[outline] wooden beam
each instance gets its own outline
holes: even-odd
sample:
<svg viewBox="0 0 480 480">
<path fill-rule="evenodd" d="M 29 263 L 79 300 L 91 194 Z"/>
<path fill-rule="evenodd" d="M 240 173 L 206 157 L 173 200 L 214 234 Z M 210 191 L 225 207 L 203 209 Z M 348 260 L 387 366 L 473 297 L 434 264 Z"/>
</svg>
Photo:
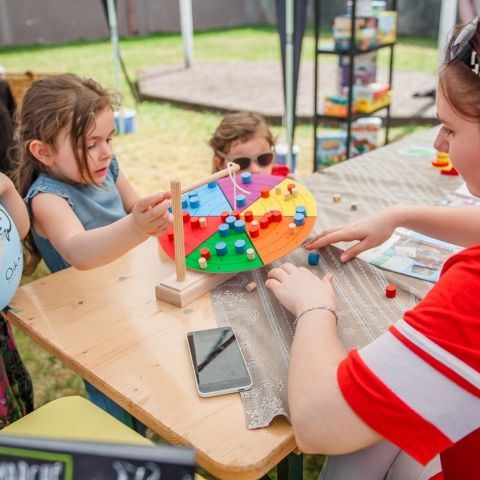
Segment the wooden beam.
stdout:
<svg viewBox="0 0 480 480">
<path fill-rule="evenodd" d="M 228 175 L 229 174 L 229 168 L 226 168 L 211 175 L 203 179 L 193 183 L 190 185 L 182 189 L 182 194 L 192 190 L 202 185 L 215 181 Z M 232 164 L 230 170 L 233 174 L 240 170 L 240 166 L 237 164 Z"/>
</svg>

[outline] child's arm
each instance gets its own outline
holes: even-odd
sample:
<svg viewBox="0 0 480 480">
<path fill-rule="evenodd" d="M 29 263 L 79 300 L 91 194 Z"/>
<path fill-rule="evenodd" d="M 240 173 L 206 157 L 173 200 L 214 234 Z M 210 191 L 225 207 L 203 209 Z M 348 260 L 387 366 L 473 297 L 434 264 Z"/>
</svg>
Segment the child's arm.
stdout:
<svg viewBox="0 0 480 480">
<path fill-rule="evenodd" d="M 336 298 L 332 283 L 332 276 L 328 273 L 322 280 L 304 267 L 298 267 L 287 263 L 271 270 L 266 285 L 283 305 L 297 317 L 298 321 L 290 354 L 288 377 L 288 400 L 291 420 L 297 444 L 301 451 L 309 453 L 340 454 L 363 448 L 380 440 L 380 435 L 363 422 L 348 405 L 338 385 L 337 374 L 338 365 L 347 356 L 337 335 L 336 318 L 330 311 L 319 307 L 336 308 Z"/>
<path fill-rule="evenodd" d="M 127 178 L 120 172 L 117 179 L 116 184 L 121 197 L 123 205 L 127 213 L 131 213 L 135 204 L 140 200 L 140 197 L 131 184 Z"/>
<path fill-rule="evenodd" d="M 430 206 L 398 205 L 388 207 L 378 213 L 356 222 L 351 223 L 323 232 L 308 245 L 308 249 L 320 248 L 335 243 L 343 241 L 359 241 L 354 246 L 346 250 L 341 257 L 341 261 L 347 261 L 364 251 L 380 244 L 389 238 L 396 227 L 405 227 L 435 238 L 463 246 L 470 246 L 480 243 L 480 208 L 472 206 L 458 207 Z"/>
<path fill-rule="evenodd" d="M 31 202 L 35 228 L 40 235 L 48 239 L 63 258 L 78 270 L 86 270 L 104 265 L 117 259 L 144 241 L 150 236 L 158 235 L 167 229 L 169 224 L 168 205 L 169 193 L 158 193 L 142 199 L 136 203 L 131 214 L 107 226 L 85 231 L 83 226 L 65 199 L 51 194 L 43 193 L 35 196 Z"/>
<path fill-rule="evenodd" d="M 22 239 L 27 235 L 30 227 L 30 222 L 27 209 L 25 204 L 21 197 L 15 188 L 13 182 L 4 174 L 0 172 L 0 200 L 11 216 L 19 234 Z"/>
</svg>

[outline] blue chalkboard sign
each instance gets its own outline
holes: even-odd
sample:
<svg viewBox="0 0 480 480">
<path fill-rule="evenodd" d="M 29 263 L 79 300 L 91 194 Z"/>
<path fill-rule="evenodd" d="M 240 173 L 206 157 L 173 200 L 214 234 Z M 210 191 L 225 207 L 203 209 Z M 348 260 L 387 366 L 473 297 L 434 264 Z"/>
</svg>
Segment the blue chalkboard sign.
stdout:
<svg viewBox="0 0 480 480">
<path fill-rule="evenodd" d="M 0 435 L 0 480 L 193 480 L 195 469 L 194 450 L 186 448 L 169 446 L 147 446 L 56 440 Z"/>
</svg>

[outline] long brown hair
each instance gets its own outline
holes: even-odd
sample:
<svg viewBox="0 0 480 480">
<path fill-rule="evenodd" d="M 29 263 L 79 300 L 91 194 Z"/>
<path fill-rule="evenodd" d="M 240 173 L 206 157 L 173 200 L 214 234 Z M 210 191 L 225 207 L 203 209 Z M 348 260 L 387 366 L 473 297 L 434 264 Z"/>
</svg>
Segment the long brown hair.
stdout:
<svg viewBox="0 0 480 480">
<path fill-rule="evenodd" d="M 55 150 L 57 146 L 56 142 L 61 131 L 66 128 L 68 131 L 73 153 L 82 179 L 87 183 L 95 183 L 88 166 L 87 135 L 94 126 L 96 117 L 106 109 L 112 109 L 114 104 L 113 95 L 92 79 L 85 79 L 73 74 L 63 74 L 48 77 L 34 82 L 24 96 L 21 109 L 18 115 L 15 136 L 15 167 L 13 173 L 15 186 L 23 197 L 41 172 L 47 172 L 47 167 L 35 158 L 30 151 L 30 145 L 33 140 L 39 140 Z M 39 260 L 39 255 L 29 234 L 24 244 L 32 258 L 27 267 L 32 273 Z"/>
<path fill-rule="evenodd" d="M 209 144 L 215 154 L 217 152 L 228 154 L 231 145 L 234 141 L 239 140 L 243 142 L 249 141 L 255 137 L 264 137 L 272 148 L 275 142 L 273 135 L 264 117 L 256 113 L 245 111 L 226 114 L 209 140 Z M 217 169 L 214 161 L 213 163 L 213 172 Z"/>
<path fill-rule="evenodd" d="M 58 136 L 62 129 L 67 128 L 74 156 L 82 178 L 86 183 L 95 183 L 88 167 L 87 134 L 94 125 L 97 115 L 108 108 L 113 108 L 113 97 L 109 92 L 92 79 L 85 79 L 73 74 L 63 74 L 45 78 L 34 82 L 25 95 L 17 121 L 17 126 L 15 138 L 17 151 L 14 175 L 16 188 L 24 196 L 40 172 L 46 172 L 46 167 L 31 154 L 29 146 L 33 140 L 39 140 L 55 149 Z"/>
</svg>

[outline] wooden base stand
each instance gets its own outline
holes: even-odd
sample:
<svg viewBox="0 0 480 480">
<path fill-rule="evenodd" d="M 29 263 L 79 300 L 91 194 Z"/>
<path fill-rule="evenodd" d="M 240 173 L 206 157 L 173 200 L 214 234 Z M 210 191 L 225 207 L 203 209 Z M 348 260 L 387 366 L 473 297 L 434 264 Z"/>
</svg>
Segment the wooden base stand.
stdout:
<svg viewBox="0 0 480 480">
<path fill-rule="evenodd" d="M 156 295 L 157 299 L 161 300 L 179 307 L 183 307 L 237 274 L 235 273 L 229 273 L 217 274 L 191 271 L 187 271 L 185 281 L 179 282 L 176 274 L 169 276 L 155 288 Z"/>
</svg>

